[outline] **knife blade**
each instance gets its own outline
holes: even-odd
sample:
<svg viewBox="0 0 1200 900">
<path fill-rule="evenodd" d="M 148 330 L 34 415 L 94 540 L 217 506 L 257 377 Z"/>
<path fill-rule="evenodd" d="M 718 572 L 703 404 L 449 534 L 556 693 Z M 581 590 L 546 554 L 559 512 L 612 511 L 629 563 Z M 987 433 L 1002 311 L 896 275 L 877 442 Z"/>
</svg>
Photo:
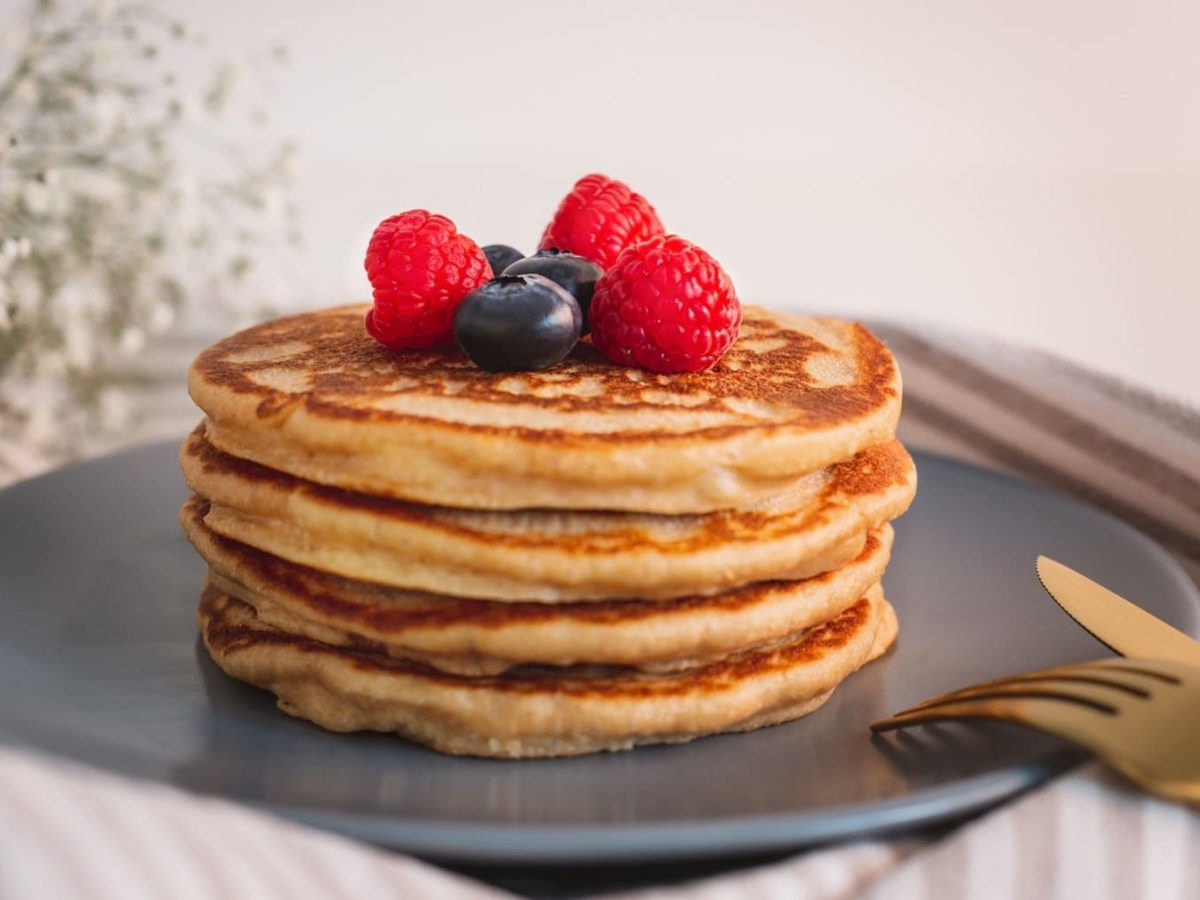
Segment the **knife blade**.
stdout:
<svg viewBox="0 0 1200 900">
<path fill-rule="evenodd" d="M 1036 565 L 1037 575 L 1048 594 L 1070 617 L 1108 647 L 1121 655 L 1162 659 L 1200 665 L 1200 643 L 1115 593 L 1067 566 L 1045 556 L 1038 556 Z"/>
</svg>

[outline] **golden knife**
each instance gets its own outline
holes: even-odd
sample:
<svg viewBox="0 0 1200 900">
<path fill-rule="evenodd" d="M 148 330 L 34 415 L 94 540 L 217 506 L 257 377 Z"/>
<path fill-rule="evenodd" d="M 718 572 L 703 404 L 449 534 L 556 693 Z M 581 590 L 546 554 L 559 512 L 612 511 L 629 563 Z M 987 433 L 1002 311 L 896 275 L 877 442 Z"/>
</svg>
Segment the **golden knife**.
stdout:
<svg viewBox="0 0 1200 900">
<path fill-rule="evenodd" d="M 1038 577 L 1048 594 L 1068 615 L 1100 641 L 1120 655 L 1171 660 L 1195 665 L 1200 664 L 1200 643 L 1120 596 L 1063 564 L 1044 556 L 1038 556 L 1036 566 Z"/>
</svg>

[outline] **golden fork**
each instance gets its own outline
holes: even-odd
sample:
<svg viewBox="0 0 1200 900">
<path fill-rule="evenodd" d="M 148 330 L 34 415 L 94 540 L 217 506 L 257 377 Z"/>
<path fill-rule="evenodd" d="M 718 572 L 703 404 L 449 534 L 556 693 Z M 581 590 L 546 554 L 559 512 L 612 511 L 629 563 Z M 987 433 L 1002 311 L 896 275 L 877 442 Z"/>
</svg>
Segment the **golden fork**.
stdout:
<svg viewBox="0 0 1200 900">
<path fill-rule="evenodd" d="M 1150 792 L 1169 799 L 1200 804 L 1200 667 L 1175 661 L 1140 658 L 1116 658 L 1056 667 L 985 682 L 934 698 L 870 726 L 877 733 L 917 724 L 951 720 L 990 719 L 1014 722 L 1038 729 L 1079 745 Z"/>
</svg>

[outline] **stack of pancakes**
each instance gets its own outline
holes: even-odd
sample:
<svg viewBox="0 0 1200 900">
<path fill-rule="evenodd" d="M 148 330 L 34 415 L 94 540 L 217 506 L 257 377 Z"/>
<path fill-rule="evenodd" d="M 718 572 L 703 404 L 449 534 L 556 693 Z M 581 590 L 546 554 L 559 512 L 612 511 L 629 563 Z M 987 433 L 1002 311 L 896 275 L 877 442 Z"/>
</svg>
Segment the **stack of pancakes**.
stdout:
<svg viewBox="0 0 1200 900">
<path fill-rule="evenodd" d="M 203 352 L 190 369 L 189 390 L 207 417 L 183 445 L 182 466 L 193 495 L 180 513 L 184 530 L 211 569 L 198 612 L 204 643 L 226 673 L 275 692 L 281 709 L 335 731 L 386 730 L 449 753 L 504 757 L 569 755 L 755 728 L 810 713 L 846 676 L 887 649 L 896 635 L 896 618 L 879 585 L 892 546 L 891 520 L 906 509 L 916 489 L 915 469 L 895 435 L 901 384 L 893 356 L 865 328 L 834 320 L 794 318 L 748 306 L 739 342 L 716 367 L 706 373 L 668 376 L 613 366 L 583 341 L 565 362 L 537 373 L 486 373 L 454 350 L 391 351 L 370 340 L 361 324 L 366 307 L 351 306 L 277 320 L 234 335 Z"/>
</svg>

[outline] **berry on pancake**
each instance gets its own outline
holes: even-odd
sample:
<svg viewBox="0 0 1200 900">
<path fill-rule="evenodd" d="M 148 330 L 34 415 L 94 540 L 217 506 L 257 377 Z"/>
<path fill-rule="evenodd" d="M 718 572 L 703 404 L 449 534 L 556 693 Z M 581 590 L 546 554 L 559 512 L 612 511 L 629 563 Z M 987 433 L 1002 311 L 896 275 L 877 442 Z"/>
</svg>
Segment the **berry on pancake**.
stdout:
<svg viewBox="0 0 1200 900">
<path fill-rule="evenodd" d="M 366 331 L 378 342 L 392 348 L 421 348 L 453 344 L 452 319 L 455 309 L 465 296 L 492 277 L 491 267 L 484 253 L 472 239 L 458 232 L 453 222 L 446 217 L 417 209 L 387 218 L 377 226 L 370 240 L 364 263 L 373 291 L 374 305 L 365 318 Z"/>
<path fill-rule="evenodd" d="M 672 235 L 654 238 L 626 249 L 597 285 L 590 310 L 593 343 L 613 362 L 664 373 L 703 371 L 714 365 L 736 341 L 741 321 L 741 307 L 729 277 L 707 252 L 681 237 Z"/>
<path fill-rule="evenodd" d="M 606 269 L 612 265 L 622 250 L 639 242 L 664 233 L 664 228 L 655 210 L 646 199 L 621 182 L 600 174 L 591 174 L 580 179 L 561 202 L 552 220 L 543 233 L 539 248 L 564 250 L 591 260 Z"/>
<path fill-rule="evenodd" d="M 482 249 L 489 262 L 493 274 L 499 276 L 510 265 L 521 259 L 526 255 L 511 246 L 500 244 L 485 245 Z"/>
<path fill-rule="evenodd" d="M 503 271 L 504 275 L 535 274 L 544 276 L 567 290 L 579 304 L 583 317 L 582 334 L 589 332 L 588 313 L 596 284 L 605 272 L 599 265 L 578 255 L 557 249 L 538 250 L 535 255 L 514 262 Z"/>
<path fill-rule="evenodd" d="M 556 282 L 537 274 L 517 275 L 505 274 L 490 281 L 466 297 L 456 310 L 453 321 L 455 337 L 460 347 L 479 367 L 489 371 L 536 371 L 556 364 L 568 355 L 579 339 L 582 315 L 576 299 Z"/>
</svg>

